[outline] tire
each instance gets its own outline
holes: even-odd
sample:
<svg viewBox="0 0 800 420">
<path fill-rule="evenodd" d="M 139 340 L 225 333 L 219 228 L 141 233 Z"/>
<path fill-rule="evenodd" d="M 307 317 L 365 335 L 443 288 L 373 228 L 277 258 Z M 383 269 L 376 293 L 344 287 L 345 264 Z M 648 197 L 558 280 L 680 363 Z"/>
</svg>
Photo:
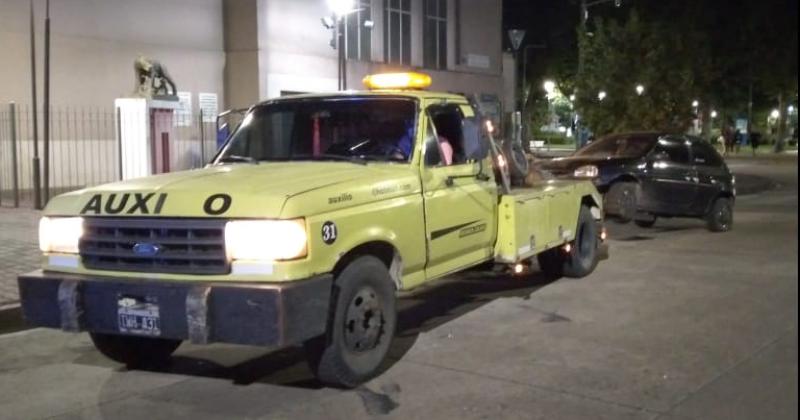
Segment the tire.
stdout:
<svg viewBox="0 0 800 420">
<path fill-rule="evenodd" d="M 325 336 L 318 337 L 305 343 L 310 367 L 319 381 L 333 387 L 353 388 L 367 381 L 377 375 L 390 347 L 395 331 L 397 319 L 394 285 L 387 268 L 380 260 L 372 256 L 362 256 L 351 262 L 336 278 L 332 295 L 331 311 Z"/>
<path fill-rule="evenodd" d="M 651 216 L 653 215 L 647 217 L 650 217 L 648 218 L 639 218 L 634 220 L 635 224 L 638 226 L 642 228 L 649 228 L 653 227 L 657 220 L 657 216 Z"/>
<path fill-rule="evenodd" d="M 606 206 L 608 213 L 614 215 L 617 222 L 622 223 L 627 223 L 633 220 L 636 214 L 638 202 L 637 184 L 632 182 L 619 182 L 611 185 L 606 195 Z"/>
<path fill-rule="evenodd" d="M 571 243 L 572 249 L 570 253 L 566 253 L 561 247 L 553 248 L 538 255 L 537 260 L 542 271 L 551 276 L 561 277 L 582 278 L 593 272 L 599 261 L 598 249 L 599 239 L 598 227 L 588 207 L 582 206 L 580 210 L 576 230 L 575 240 Z"/>
<path fill-rule="evenodd" d="M 168 364 L 172 354 L 181 345 L 181 340 L 167 339 L 97 333 L 90 333 L 91 340 L 98 351 L 110 359 L 131 367 L 160 367 Z"/>
<path fill-rule="evenodd" d="M 708 229 L 713 232 L 725 232 L 730 230 L 733 225 L 733 207 L 731 202 L 728 198 L 720 197 L 715 200 L 710 211 L 706 217 L 706 221 Z"/>
</svg>

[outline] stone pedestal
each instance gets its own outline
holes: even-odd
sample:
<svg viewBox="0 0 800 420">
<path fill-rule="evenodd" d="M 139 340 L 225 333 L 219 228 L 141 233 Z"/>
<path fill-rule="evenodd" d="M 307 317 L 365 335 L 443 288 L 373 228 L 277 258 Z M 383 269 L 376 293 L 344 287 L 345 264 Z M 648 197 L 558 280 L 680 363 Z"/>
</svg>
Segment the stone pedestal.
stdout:
<svg viewBox="0 0 800 420">
<path fill-rule="evenodd" d="M 174 120 L 176 111 L 179 107 L 179 103 L 175 101 L 153 100 L 141 98 L 119 98 L 114 101 L 117 114 L 117 132 L 119 136 L 119 140 L 122 180 L 169 172 L 171 169 L 171 156 L 174 156 L 173 149 L 175 138 Z"/>
</svg>

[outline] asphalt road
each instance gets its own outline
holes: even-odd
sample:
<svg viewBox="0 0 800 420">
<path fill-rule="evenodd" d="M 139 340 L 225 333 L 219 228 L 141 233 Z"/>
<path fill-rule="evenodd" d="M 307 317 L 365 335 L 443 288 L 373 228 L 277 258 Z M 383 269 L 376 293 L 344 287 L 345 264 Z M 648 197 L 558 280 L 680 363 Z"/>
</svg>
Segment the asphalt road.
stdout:
<svg viewBox="0 0 800 420">
<path fill-rule="evenodd" d="M 732 162 L 733 171 L 773 180 L 775 189 L 737 200 L 735 230 L 724 234 L 710 234 L 699 221 L 676 219 L 658 222 L 653 229 L 610 225 L 611 255 L 589 279 L 549 281 L 536 273 L 523 279 L 473 270 L 401 301 L 400 331 L 385 374 L 356 390 L 346 391 L 321 387 L 311 377 L 298 348 L 271 353 L 254 347 L 182 345 L 171 368 L 160 371 L 130 371 L 99 356 L 86 336 L 39 329 L 0 335 L 0 419 L 78 418 L 127 419 L 337 418 L 350 419 L 368 418 L 673 419 L 796 419 L 798 414 L 798 278 L 797 159 Z"/>
</svg>

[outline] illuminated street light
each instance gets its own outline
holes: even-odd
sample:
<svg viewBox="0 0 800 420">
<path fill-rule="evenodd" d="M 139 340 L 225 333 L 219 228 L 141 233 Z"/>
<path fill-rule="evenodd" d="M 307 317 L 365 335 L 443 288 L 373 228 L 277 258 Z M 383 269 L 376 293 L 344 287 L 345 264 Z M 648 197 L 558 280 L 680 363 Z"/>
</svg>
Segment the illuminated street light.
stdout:
<svg viewBox="0 0 800 420">
<path fill-rule="evenodd" d="M 697 108 L 699 106 L 699 102 L 698 100 L 694 100 L 692 103 L 692 107 Z"/>
<path fill-rule="evenodd" d="M 546 91 L 548 95 L 551 95 L 554 91 L 556 86 L 554 82 L 550 80 L 546 80 L 543 85 L 544 90 Z"/>
<path fill-rule="evenodd" d="M 637 94 L 640 96 L 645 92 L 645 88 L 642 84 L 638 84 L 635 89 L 636 89 Z"/>
<path fill-rule="evenodd" d="M 787 113 L 791 115 L 792 114 L 794 113 L 795 109 L 796 108 L 792 105 L 789 105 L 787 109 Z"/>
<path fill-rule="evenodd" d="M 778 119 L 780 116 L 780 112 L 778 109 L 774 109 L 770 114 L 771 118 L 776 119 Z"/>
<path fill-rule="evenodd" d="M 714 119 L 712 118 L 717 118 L 718 114 L 717 111 L 713 110 L 712 110 L 710 114 L 711 118 Z"/>
<path fill-rule="evenodd" d="M 569 96 L 569 100 L 573 102 L 577 99 L 576 98 L 575 94 L 573 94 Z"/>
<path fill-rule="evenodd" d="M 600 91 L 598 94 L 598 99 L 599 101 L 603 101 L 606 97 L 607 95 L 605 91 Z"/>
<path fill-rule="evenodd" d="M 328 5 L 331 10 L 335 16 L 340 17 L 344 16 L 351 11 L 354 7 L 353 0 L 328 0 Z"/>
</svg>

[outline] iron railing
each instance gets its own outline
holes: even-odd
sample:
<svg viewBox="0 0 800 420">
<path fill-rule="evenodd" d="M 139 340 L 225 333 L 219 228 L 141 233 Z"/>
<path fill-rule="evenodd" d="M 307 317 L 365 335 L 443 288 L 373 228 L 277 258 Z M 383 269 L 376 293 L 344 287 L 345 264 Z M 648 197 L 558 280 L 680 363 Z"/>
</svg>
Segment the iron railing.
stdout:
<svg viewBox="0 0 800 420">
<path fill-rule="evenodd" d="M 50 187 L 47 196 L 51 198 L 62 193 L 119 180 L 121 176 L 120 164 L 122 160 L 116 123 L 117 115 L 113 107 L 51 106 L 49 162 L 45 162 L 43 139 L 39 138 L 38 152 L 41 165 L 42 187 Z M 35 111 L 27 104 L 0 104 L 0 207 L 35 207 L 35 197 L 33 120 L 35 116 L 42 125 L 43 118 L 42 110 Z M 192 115 L 176 115 L 172 127 L 173 138 L 169 139 L 170 144 L 169 165 L 171 171 L 197 168 L 202 166 L 213 157 L 216 150 L 216 125 L 213 118 L 196 113 Z M 140 115 L 127 115 L 123 112 L 118 115 L 120 119 L 144 118 Z M 48 174 L 48 180 L 44 180 L 44 173 Z M 45 173 L 45 165 L 49 166 Z"/>
</svg>

